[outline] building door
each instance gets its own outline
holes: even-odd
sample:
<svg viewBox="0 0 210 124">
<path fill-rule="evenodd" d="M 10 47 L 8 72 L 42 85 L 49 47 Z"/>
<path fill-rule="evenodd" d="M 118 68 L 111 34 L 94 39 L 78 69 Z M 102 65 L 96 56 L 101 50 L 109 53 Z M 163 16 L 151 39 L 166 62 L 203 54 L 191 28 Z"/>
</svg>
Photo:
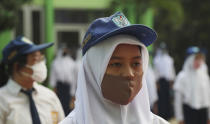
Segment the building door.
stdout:
<svg viewBox="0 0 210 124">
<path fill-rule="evenodd" d="M 87 27 L 85 26 L 87 25 L 77 24 L 79 25 L 63 24 L 56 24 L 55 27 L 55 48 L 56 48 L 55 52 L 57 52 L 59 48 L 64 47 L 65 47 L 69 48 L 75 58 L 81 58 L 81 43 L 85 32 Z"/>
</svg>

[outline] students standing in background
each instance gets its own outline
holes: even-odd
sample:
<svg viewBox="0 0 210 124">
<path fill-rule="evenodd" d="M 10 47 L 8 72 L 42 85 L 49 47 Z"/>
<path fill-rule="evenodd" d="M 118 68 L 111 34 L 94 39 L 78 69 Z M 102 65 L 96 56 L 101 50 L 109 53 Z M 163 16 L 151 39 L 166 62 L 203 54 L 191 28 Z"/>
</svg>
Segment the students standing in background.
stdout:
<svg viewBox="0 0 210 124">
<path fill-rule="evenodd" d="M 169 120 L 172 116 L 173 112 L 172 101 L 171 95 L 173 82 L 175 78 L 175 71 L 173 58 L 169 55 L 167 50 L 166 48 L 166 44 L 162 42 L 160 45 L 159 49 L 158 49 L 154 58 L 154 68 L 157 80 L 158 94 L 158 115 L 162 117 L 167 120 Z"/>
<path fill-rule="evenodd" d="M 210 78 L 209 78 L 207 66 L 205 60 L 205 56 L 198 47 L 190 47 L 186 50 L 188 55 L 183 65 L 183 69 L 179 72 L 174 84 L 175 96 L 175 112 L 176 118 L 179 123 L 180 124 L 210 124 L 209 108 L 210 106 Z"/>
</svg>

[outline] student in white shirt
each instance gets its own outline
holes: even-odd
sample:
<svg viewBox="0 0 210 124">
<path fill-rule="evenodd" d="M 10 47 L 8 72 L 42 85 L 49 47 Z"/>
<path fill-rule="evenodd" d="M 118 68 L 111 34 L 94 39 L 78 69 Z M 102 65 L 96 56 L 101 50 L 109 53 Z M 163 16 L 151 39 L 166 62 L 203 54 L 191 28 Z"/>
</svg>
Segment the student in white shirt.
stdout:
<svg viewBox="0 0 210 124">
<path fill-rule="evenodd" d="M 61 102 L 65 115 L 69 115 L 68 114 L 73 108 L 74 107 L 69 105 L 74 103 L 73 102 L 75 95 L 76 87 L 76 83 L 78 71 L 78 66 L 75 60 L 73 59 L 71 54 L 69 48 L 65 47 L 59 49 L 58 53 L 51 66 L 50 80 L 50 84 L 54 89 L 57 95 Z"/>
<path fill-rule="evenodd" d="M 75 108 L 60 124 L 169 124 L 165 120 L 155 115 L 150 111 L 149 98 L 148 99 L 147 85 L 145 79 L 145 74 L 147 69 L 149 56 L 146 46 L 152 43 L 156 38 L 156 33 L 151 29 L 142 25 L 131 25 L 125 16 L 122 13 L 118 12 L 108 17 L 96 19 L 90 26 L 83 40 L 83 53 L 82 64 L 78 76 L 78 82 L 77 86 Z"/>
<path fill-rule="evenodd" d="M 4 84 L 0 89 L 0 124 L 56 124 L 64 118 L 64 113 L 62 109 L 60 102 L 55 93 L 41 85 L 36 82 L 42 82 L 46 79 L 47 75 L 47 69 L 45 63 L 44 55 L 40 51 L 53 45 L 53 43 L 49 43 L 38 45 L 33 44 L 31 41 L 21 36 L 9 42 L 3 50 L 3 58 L 1 62 L 1 69 L 0 82 Z M 4 75 L 4 77 L 1 76 Z"/>
<path fill-rule="evenodd" d="M 179 124 L 210 124 L 209 117 L 210 97 L 210 80 L 209 78 L 207 66 L 205 62 L 205 57 L 198 47 L 191 47 L 186 50 L 192 53 L 185 59 L 184 65 L 182 69 L 178 74 L 177 78 L 176 78 L 174 87 L 175 93 L 175 114 L 177 121 L 178 119 Z"/>
<path fill-rule="evenodd" d="M 154 69 L 156 76 L 157 80 L 158 94 L 158 115 L 162 117 L 167 120 L 168 120 L 172 117 L 173 111 L 172 103 L 172 99 L 171 95 L 173 82 L 175 78 L 175 73 L 174 62 L 173 58 L 169 55 L 167 50 L 166 45 L 164 42 L 162 42 L 154 58 Z"/>
</svg>

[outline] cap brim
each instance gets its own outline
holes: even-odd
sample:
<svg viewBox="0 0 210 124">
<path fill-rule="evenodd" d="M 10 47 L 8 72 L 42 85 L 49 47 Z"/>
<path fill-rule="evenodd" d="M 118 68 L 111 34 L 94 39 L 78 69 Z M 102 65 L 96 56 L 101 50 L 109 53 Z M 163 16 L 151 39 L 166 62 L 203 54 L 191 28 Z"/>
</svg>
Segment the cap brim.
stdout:
<svg viewBox="0 0 210 124">
<path fill-rule="evenodd" d="M 112 31 L 107 33 L 96 40 L 94 41 L 92 41 L 88 44 L 90 45 L 85 45 L 83 49 L 83 55 L 85 54 L 86 50 L 87 50 L 92 46 L 104 40 L 113 36 L 120 35 L 120 34 L 131 35 L 135 37 L 146 46 L 148 46 L 154 42 L 157 38 L 157 36 L 156 32 L 152 29 L 146 26 L 139 24 L 134 24 L 132 25 L 126 26 Z"/>
<path fill-rule="evenodd" d="M 132 25 L 124 27 L 121 28 L 108 33 L 99 38 L 96 42 L 96 43 L 102 41 L 100 40 L 104 40 L 110 37 L 120 34 L 125 34 L 134 36 L 141 42 L 146 46 L 148 46 L 154 42 L 157 38 L 157 35 L 155 31 L 150 28 L 143 25 L 137 24 L 133 25 Z"/>
<path fill-rule="evenodd" d="M 42 50 L 49 47 L 53 45 L 55 43 L 44 43 L 46 44 L 36 45 L 32 45 L 34 46 L 29 49 L 23 52 L 23 54 L 26 54 L 31 53 L 37 51 Z"/>
</svg>

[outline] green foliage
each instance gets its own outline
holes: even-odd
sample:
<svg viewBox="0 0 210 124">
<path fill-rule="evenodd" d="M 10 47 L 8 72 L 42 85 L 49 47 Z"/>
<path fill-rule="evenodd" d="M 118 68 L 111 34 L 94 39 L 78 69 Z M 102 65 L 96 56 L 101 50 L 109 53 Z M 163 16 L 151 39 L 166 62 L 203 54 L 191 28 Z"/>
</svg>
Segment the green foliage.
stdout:
<svg viewBox="0 0 210 124">
<path fill-rule="evenodd" d="M 184 14 L 183 7 L 180 1 L 178 0 L 153 0 L 152 3 L 152 4 L 155 8 L 156 9 L 155 13 L 156 19 L 155 21 L 160 21 L 165 23 L 163 24 L 170 24 L 174 30 L 175 30 L 181 27 L 183 23 L 184 19 Z"/>
<path fill-rule="evenodd" d="M 156 31 L 158 35 L 158 39 L 155 43 L 153 47 L 158 46 L 159 43 L 164 41 L 167 45 L 169 50 L 170 55 L 175 59 L 176 73 L 181 69 L 186 55 L 185 50 L 190 46 L 194 45 L 206 48 L 210 48 L 210 19 L 210 1 L 208 0 L 199 1 L 195 0 L 113 0 L 110 7 L 111 13 L 117 11 L 123 11 L 127 17 L 131 20 L 131 23 L 141 23 L 144 14 L 148 8 L 153 8 L 154 12 L 154 27 L 153 27 Z M 210 64 L 210 59 L 206 59 L 209 66 Z M 207 58 L 209 58 L 210 54 L 207 54 Z"/>
<path fill-rule="evenodd" d="M 109 11 L 110 9 L 110 14 L 113 14 L 113 12 L 119 11 L 123 12 L 126 16 L 127 17 L 128 17 L 130 22 L 133 23 L 138 23 L 140 22 L 140 18 L 142 14 L 143 15 L 150 3 L 149 4 L 149 0 L 113 0 L 110 5 Z"/>
<path fill-rule="evenodd" d="M 175 59 L 175 64 L 177 72 L 181 69 L 186 55 L 185 52 L 186 48 L 193 45 L 206 48 L 210 48 L 210 41 L 209 43 L 210 37 L 210 30 L 209 32 L 210 26 L 210 14 L 209 16 L 210 10 L 210 1 L 206 0 L 202 1 L 202 2 L 194 0 L 184 0 L 180 2 L 182 6 L 184 14 L 184 18 L 182 23 L 181 26 L 177 26 L 176 28 L 172 28 L 174 27 L 174 23 L 171 23 L 171 21 L 165 21 L 165 20 L 162 15 L 157 16 L 156 20 L 155 21 L 155 28 L 159 35 L 158 41 L 164 41 L 167 43 L 170 53 Z M 179 18 L 173 20 L 176 22 L 176 20 L 178 25 L 179 23 Z M 208 59 L 207 60 L 209 66 L 210 60 Z M 207 54 L 207 58 L 209 59 L 209 54 Z"/>
<path fill-rule="evenodd" d="M 17 16 L 16 16 L 19 9 L 20 9 L 21 5 L 27 2 L 33 1 L 31 0 L 0 0 L 0 28 L 1 26 L 0 30 L 0 33 L 5 30 L 7 29 L 11 29 L 12 28 L 15 26 L 15 22 L 18 20 L 16 20 Z"/>
<path fill-rule="evenodd" d="M 141 18 L 148 8 L 153 8 L 155 11 L 155 17 L 160 18 L 160 17 L 164 19 L 164 23 L 168 23 L 172 24 L 173 28 L 175 29 L 179 28 L 182 24 L 184 19 L 184 13 L 182 7 L 182 6 L 179 0 L 113 0 L 110 5 L 111 5 L 110 7 L 111 13 L 112 13 L 116 11 L 122 11 L 131 21 L 131 23 L 141 23 L 142 18 Z"/>
</svg>

